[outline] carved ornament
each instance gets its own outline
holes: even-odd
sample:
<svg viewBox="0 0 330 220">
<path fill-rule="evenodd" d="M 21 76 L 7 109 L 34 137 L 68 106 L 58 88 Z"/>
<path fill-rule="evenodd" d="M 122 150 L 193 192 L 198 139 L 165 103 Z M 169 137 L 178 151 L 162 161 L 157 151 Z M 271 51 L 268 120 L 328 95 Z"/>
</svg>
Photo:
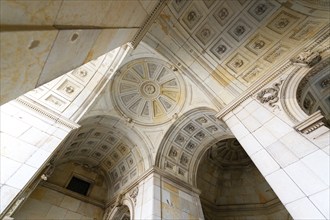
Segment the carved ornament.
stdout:
<svg viewBox="0 0 330 220">
<path fill-rule="evenodd" d="M 316 64 L 320 62 L 322 58 L 319 52 L 312 52 L 311 50 L 307 50 L 302 52 L 301 52 L 298 56 L 292 59 L 291 60 L 292 63 L 298 66 L 302 66 L 306 67 L 306 66 L 310 68 L 311 67 L 312 67 Z"/>
<path fill-rule="evenodd" d="M 273 87 L 267 88 L 264 89 L 260 91 L 257 95 L 257 99 L 262 103 L 270 103 L 268 104 L 272 107 L 274 107 L 275 104 L 279 99 L 278 95 L 279 97 L 280 85 L 282 84 L 283 80 L 282 80 L 279 82 L 274 84 Z"/>
<path fill-rule="evenodd" d="M 324 117 L 321 113 L 319 109 L 318 111 L 317 111 L 311 115 L 305 120 L 295 126 L 295 128 L 296 130 L 305 134 L 308 134 L 314 131 L 324 125 L 323 119 L 324 121 Z"/>
<path fill-rule="evenodd" d="M 134 204 L 136 204 L 137 197 L 139 190 L 139 189 L 140 188 L 136 187 L 129 193 L 129 197 L 134 201 Z"/>
</svg>

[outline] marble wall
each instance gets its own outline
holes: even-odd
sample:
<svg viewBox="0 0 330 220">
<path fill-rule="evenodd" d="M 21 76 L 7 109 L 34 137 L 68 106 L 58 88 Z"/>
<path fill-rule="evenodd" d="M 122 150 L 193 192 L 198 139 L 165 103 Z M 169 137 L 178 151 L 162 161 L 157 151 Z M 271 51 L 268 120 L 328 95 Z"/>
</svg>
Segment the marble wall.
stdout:
<svg viewBox="0 0 330 220">
<path fill-rule="evenodd" d="M 153 12 L 159 1 L 140 0 L 120 1 L 40 1 L 33 1 L 5 0 L 0 3 L 2 29 L 0 34 L 1 60 L 1 104 L 9 101 L 59 76 L 124 44 L 132 40 L 147 19 Z"/>
<path fill-rule="evenodd" d="M 329 179 L 330 179 L 328 143 L 315 143 L 294 129 L 292 123 L 282 114 L 267 108 L 254 98 L 250 97 L 237 107 L 226 115 L 223 118 L 254 163 L 294 219 L 329 219 Z M 329 135 L 329 131 L 325 131 L 323 135 Z"/>
<path fill-rule="evenodd" d="M 168 178 L 164 177 L 159 174 L 154 173 L 147 177 L 144 181 L 139 184 L 139 192 L 135 209 L 134 219 L 200 219 L 204 219 L 198 194 L 190 189 L 181 185 L 175 183 Z"/>
<path fill-rule="evenodd" d="M 17 101 L 12 101 L 0 107 L 1 127 L 0 137 L 1 145 L 1 207 L 0 212 L 1 214 L 17 195 L 36 177 L 46 163 L 64 138 L 66 137 L 71 130 L 78 127 L 78 125 L 67 120 L 66 121 L 55 116 L 49 118 L 50 114 L 41 115 L 29 107 Z"/>
</svg>

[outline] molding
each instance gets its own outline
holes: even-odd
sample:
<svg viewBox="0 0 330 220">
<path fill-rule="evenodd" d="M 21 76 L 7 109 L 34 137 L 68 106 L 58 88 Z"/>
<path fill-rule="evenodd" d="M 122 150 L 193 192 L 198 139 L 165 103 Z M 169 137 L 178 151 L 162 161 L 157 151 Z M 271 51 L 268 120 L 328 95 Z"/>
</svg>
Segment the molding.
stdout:
<svg viewBox="0 0 330 220">
<path fill-rule="evenodd" d="M 80 125 L 72 121 L 49 109 L 36 102 L 25 96 L 21 96 L 16 99 L 13 101 L 20 104 L 37 113 L 42 115 L 47 118 L 52 120 L 70 129 L 71 130 L 76 129 L 80 127 Z"/>
<path fill-rule="evenodd" d="M 51 183 L 47 182 L 43 181 L 45 182 L 41 182 L 39 185 L 49 189 L 53 190 L 71 197 L 75 198 L 84 202 L 92 204 L 99 207 L 103 209 L 105 208 L 105 204 L 102 202 L 96 200 L 90 197 L 84 196 L 69 190 Z"/>
<path fill-rule="evenodd" d="M 324 120 L 324 116 L 321 114 L 320 110 L 318 110 L 303 121 L 298 124 L 294 127 L 296 130 L 305 134 L 308 134 L 319 128 L 324 125 L 323 118 Z"/>
<path fill-rule="evenodd" d="M 284 111 L 294 124 L 304 121 L 306 117 L 308 117 L 306 113 L 302 110 L 298 103 L 300 96 L 298 90 L 299 87 L 303 87 L 305 83 L 307 83 L 309 78 L 325 68 L 327 66 L 330 64 L 330 59 L 329 55 L 325 55 L 320 63 L 316 64 L 313 68 L 300 68 L 296 69 L 288 75 L 283 84 L 282 88 L 280 92 L 281 101 L 281 105 Z"/>
<path fill-rule="evenodd" d="M 267 214 L 273 209 L 277 209 L 281 208 L 281 203 L 279 199 L 275 198 L 265 203 L 242 204 L 228 205 L 216 205 L 207 200 L 203 198 L 200 198 L 202 205 L 204 205 L 208 208 L 214 210 L 218 213 L 219 213 L 219 216 L 225 216 L 236 215 L 240 213 L 242 215 L 246 214 L 250 212 L 254 213 L 257 211 L 262 212 L 258 214 Z"/>
<path fill-rule="evenodd" d="M 276 69 L 276 65 L 271 72 L 270 70 L 269 73 L 265 75 L 260 79 L 253 83 L 251 87 L 238 97 L 230 103 L 217 114 L 216 113 L 216 117 L 220 119 L 226 115 L 233 110 L 243 102 L 255 93 L 272 81 L 280 76 L 286 71 L 291 68 L 295 68 L 294 72 L 298 72 L 302 67 L 297 67 L 288 59 L 277 71 Z M 319 33 L 315 38 L 311 40 L 309 44 L 306 44 L 306 49 L 309 50 L 313 50 L 313 49 L 318 47 L 321 43 L 328 39 L 330 35 L 329 29 L 330 25 L 326 25 Z M 327 47 L 322 50 L 317 51 L 321 53 L 325 52 L 328 48 L 329 47 Z"/>
<path fill-rule="evenodd" d="M 112 60 L 111 64 L 105 72 L 105 73 L 102 78 L 99 82 L 93 89 L 89 96 L 85 99 L 83 103 L 79 108 L 70 118 L 71 119 L 75 121 L 79 121 L 90 109 L 90 108 L 94 103 L 105 88 L 109 83 L 109 82 L 115 74 L 124 59 L 130 50 L 130 46 L 124 45 L 120 47 L 120 48 L 114 59 Z M 101 66 L 106 59 L 105 57 L 101 64 Z M 97 68 L 96 72 L 99 70 Z M 84 89 L 86 89 L 86 85 Z"/>
<path fill-rule="evenodd" d="M 171 51 L 161 42 L 153 36 L 151 34 L 147 33 L 145 38 L 144 41 L 147 45 L 151 45 L 153 44 L 157 45 L 158 49 L 154 48 L 158 53 L 165 57 L 168 61 L 172 63 L 175 68 L 179 69 L 180 73 L 184 75 L 192 81 L 206 96 L 214 106 L 218 109 L 222 109 L 225 105 L 226 104 L 212 93 L 209 90 L 204 84 L 201 79 L 197 78 L 195 73 L 178 58 L 177 58 L 175 54 Z"/>
<path fill-rule="evenodd" d="M 133 38 L 128 44 L 131 48 L 135 49 L 146 34 L 149 30 L 151 26 L 158 17 L 160 13 L 161 13 L 163 9 L 167 4 L 169 0 L 159 0 L 159 2 L 141 27 Z"/>
<path fill-rule="evenodd" d="M 253 84 L 247 91 L 240 95 L 240 96 L 230 103 L 217 114 L 216 115 L 217 118 L 220 119 L 226 115 L 233 110 L 243 102 L 249 98 L 251 96 L 257 92 L 263 87 L 275 79 L 286 71 L 294 65 L 290 62 L 292 61 L 288 61 L 277 71 L 271 72 L 260 79 Z"/>
</svg>

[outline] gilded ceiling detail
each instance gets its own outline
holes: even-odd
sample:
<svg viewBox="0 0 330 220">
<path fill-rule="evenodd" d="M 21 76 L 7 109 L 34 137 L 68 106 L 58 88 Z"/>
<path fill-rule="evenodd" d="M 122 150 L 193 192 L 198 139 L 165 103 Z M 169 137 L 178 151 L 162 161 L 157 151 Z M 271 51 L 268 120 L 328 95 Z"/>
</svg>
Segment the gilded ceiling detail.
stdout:
<svg viewBox="0 0 330 220">
<path fill-rule="evenodd" d="M 113 82 L 113 89 L 112 96 L 122 114 L 140 124 L 156 124 L 163 123 L 171 119 L 173 115 L 180 110 L 184 103 L 185 86 L 181 77 L 174 71 L 172 71 L 171 66 L 163 61 L 155 59 L 138 59 L 126 65 L 119 70 Z"/>
</svg>

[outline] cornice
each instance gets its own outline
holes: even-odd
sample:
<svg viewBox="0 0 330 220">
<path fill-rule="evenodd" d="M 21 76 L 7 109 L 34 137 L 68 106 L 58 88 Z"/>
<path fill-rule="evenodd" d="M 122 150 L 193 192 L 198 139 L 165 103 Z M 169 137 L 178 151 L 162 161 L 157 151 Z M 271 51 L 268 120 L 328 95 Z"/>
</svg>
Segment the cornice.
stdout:
<svg viewBox="0 0 330 220">
<path fill-rule="evenodd" d="M 300 70 L 303 67 L 299 67 L 295 66 L 288 58 L 288 60 L 279 67 L 279 66 L 274 67 L 273 70 L 268 73 L 258 80 L 242 94 L 230 103 L 217 114 L 216 113 L 216 117 L 220 119 L 230 112 L 255 93 L 275 79 L 282 75 L 283 73 L 291 68 L 296 72 Z M 307 50 L 312 50 L 316 48 L 322 43 L 329 38 L 330 34 L 330 33 L 329 29 L 330 25 L 326 25 L 319 33 L 306 47 Z M 318 52 L 321 53 L 325 52 L 328 48 L 329 47 L 327 47 L 322 50 Z M 297 51 L 292 54 L 294 54 L 300 51 Z"/>
<path fill-rule="evenodd" d="M 227 214 L 232 213 L 236 215 L 239 212 L 252 212 L 259 211 L 267 213 L 269 210 L 281 206 L 281 201 L 277 198 L 275 198 L 265 203 L 242 204 L 228 205 L 216 205 L 207 200 L 203 198 L 200 198 L 202 204 L 206 206 L 210 209 L 216 210 L 219 213 Z"/>
<path fill-rule="evenodd" d="M 303 121 L 296 125 L 295 128 L 296 130 L 305 134 L 308 134 L 312 132 L 320 127 L 324 125 L 323 119 L 324 121 L 324 117 L 321 113 L 320 110 L 318 110 Z"/>
<path fill-rule="evenodd" d="M 80 127 L 80 125 L 70 120 L 51 110 L 36 102 L 25 96 L 21 96 L 14 100 L 14 102 L 15 102 L 26 107 L 31 110 L 38 114 L 43 116 L 70 129 L 71 130 L 75 129 Z"/>
<path fill-rule="evenodd" d="M 284 64 L 280 69 L 276 71 L 266 75 L 260 79 L 255 82 L 252 86 L 248 88 L 249 89 L 240 95 L 240 96 L 230 103 L 217 114 L 216 115 L 217 118 L 220 119 L 223 117 L 238 106 L 243 102 L 273 80 L 275 79 L 291 67 L 293 67 L 293 64 L 289 61 L 288 61 L 284 63 Z"/>
<path fill-rule="evenodd" d="M 128 43 L 129 46 L 134 49 L 136 48 L 145 35 L 149 30 L 151 26 L 157 18 L 163 9 L 167 4 L 169 0 L 159 0 L 159 2 L 146 20 L 142 26 L 133 38 L 131 42 Z"/>
</svg>

